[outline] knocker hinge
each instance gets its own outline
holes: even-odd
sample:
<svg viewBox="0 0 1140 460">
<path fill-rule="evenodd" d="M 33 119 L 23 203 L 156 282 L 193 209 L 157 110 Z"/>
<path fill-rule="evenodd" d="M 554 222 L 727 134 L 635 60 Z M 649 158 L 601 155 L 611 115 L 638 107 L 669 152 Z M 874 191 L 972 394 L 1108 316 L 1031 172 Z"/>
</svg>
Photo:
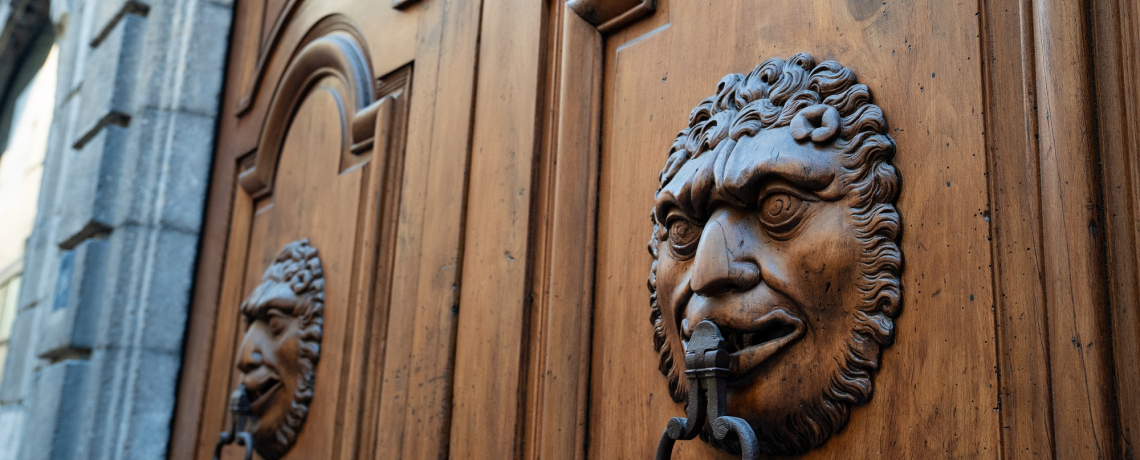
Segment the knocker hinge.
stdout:
<svg viewBox="0 0 1140 460">
<path fill-rule="evenodd" d="M 689 382 L 689 391 L 686 410 L 687 418 L 673 417 L 669 422 L 660 439 L 655 459 L 660 460 L 670 460 L 674 443 L 678 440 L 690 440 L 698 436 L 707 423 L 712 437 L 719 441 L 725 441 L 731 431 L 736 437 L 740 446 L 743 460 L 757 460 L 759 451 L 757 438 L 750 425 L 743 419 L 725 415 L 727 381 L 729 374 L 730 356 L 725 347 L 725 342 L 717 326 L 708 320 L 699 322 L 686 347 L 686 375 Z"/>
<path fill-rule="evenodd" d="M 245 447 L 244 460 L 251 460 L 253 456 L 254 446 L 252 435 L 244 430 L 252 414 L 252 406 L 245 384 L 239 384 L 238 388 L 230 395 L 229 410 L 232 416 L 232 426 L 229 432 L 223 431 L 220 435 L 214 451 L 213 460 L 219 460 L 224 446 L 235 443 Z"/>
</svg>

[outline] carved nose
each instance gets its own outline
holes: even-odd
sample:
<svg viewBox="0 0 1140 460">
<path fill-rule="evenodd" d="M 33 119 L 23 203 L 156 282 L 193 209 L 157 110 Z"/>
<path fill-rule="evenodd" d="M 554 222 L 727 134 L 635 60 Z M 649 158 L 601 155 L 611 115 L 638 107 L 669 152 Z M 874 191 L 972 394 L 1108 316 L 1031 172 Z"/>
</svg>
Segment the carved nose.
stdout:
<svg viewBox="0 0 1140 460">
<path fill-rule="evenodd" d="M 749 249 L 755 242 L 755 237 L 749 229 L 746 221 L 732 214 L 721 214 L 709 220 L 703 233 L 696 252 L 690 282 L 690 286 L 696 294 L 706 297 L 712 297 L 731 292 L 747 291 L 761 283 L 761 273 L 754 256 Z"/>
<path fill-rule="evenodd" d="M 263 356 L 259 347 L 250 343 L 243 343 L 237 366 L 242 373 L 250 373 L 263 365 Z"/>
</svg>

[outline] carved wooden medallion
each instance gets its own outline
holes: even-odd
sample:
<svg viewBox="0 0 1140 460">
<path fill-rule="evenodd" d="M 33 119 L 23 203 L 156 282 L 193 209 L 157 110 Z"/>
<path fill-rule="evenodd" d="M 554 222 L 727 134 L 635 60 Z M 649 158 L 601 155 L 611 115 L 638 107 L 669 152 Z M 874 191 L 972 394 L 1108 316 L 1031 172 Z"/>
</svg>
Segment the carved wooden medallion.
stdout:
<svg viewBox="0 0 1140 460">
<path fill-rule="evenodd" d="M 858 83 L 852 71 L 831 60 L 818 64 L 806 53 L 786 59 L 769 59 L 746 75 L 730 74 L 721 80 L 714 95 L 702 101 L 690 114 L 689 125 L 678 134 L 661 174 L 652 215 L 654 230 L 649 249 L 654 258 L 649 283 L 656 348 L 674 400 L 686 398 L 685 348 L 698 323 L 708 319 L 722 331 L 730 356 L 726 413 L 746 420 L 756 433 L 762 453 L 797 454 L 821 445 L 846 425 L 851 407 L 869 402 L 882 348 L 892 344 L 894 319 L 900 311 L 902 254 L 898 246 L 900 218 L 895 208 L 899 178 L 890 161 L 896 149 L 881 109 L 873 103 L 868 87 Z"/>
<path fill-rule="evenodd" d="M 317 250 L 304 239 L 286 244 L 262 275 L 260 283 L 241 305 L 240 311 L 247 327 L 241 342 L 237 362 L 241 383 L 247 391 L 253 422 L 248 431 L 252 434 L 255 450 L 263 459 L 272 460 L 282 457 L 293 445 L 304 424 L 312 400 L 316 369 L 320 356 L 325 295 L 323 272 Z"/>
</svg>

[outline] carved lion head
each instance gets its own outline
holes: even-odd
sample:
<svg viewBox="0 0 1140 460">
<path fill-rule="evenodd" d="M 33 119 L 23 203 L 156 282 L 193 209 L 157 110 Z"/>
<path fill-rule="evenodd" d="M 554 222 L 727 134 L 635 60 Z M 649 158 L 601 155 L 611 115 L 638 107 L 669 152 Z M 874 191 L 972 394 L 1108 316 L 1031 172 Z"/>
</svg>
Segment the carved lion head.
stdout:
<svg viewBox="0 0 1140 460">
<path fill-rule="evenodd" d="M 240 345 L 238 368 L 252 404 L 255 425 L 249 428 L 258 454 L 267 460 L 279 459 L 291 448 L 304 423 L 312 399 L 315 370 L 319 360 L 322 335 L 324 296 L 324 281 L 320 258 L 307 239 L 287 243 L 264 273 L 260 283 L 239 307 L 247 328 Z"/>
<path fill-rule="evenodd" d="M 746 419 L 757 434 L 763 451 L 773 454 L 797 454 L 820 445 L 846 425 L 852 407 L 869 401 L 882 348 L 892 344 L 894 320 L 900 311 L 902 255 L 899 248 L 900 218 L 895 208 L 899 179 L 890 161 L 896 149 L 882 112 L 873 102 L 868 87 L 858 83 L 852 71 L 831 60 L 818 64 L 810 55 L 798 54 L 787 60 L 769 59 L 746 75 L 730 74 L 721 80 L 714 95 L 700 102 L 690 115 L 688 126 L 677 135 L 663 169 L 651 216 L 655 228 L 648 248 L 654 259 L 648 281 L 655 346 L 673 398 L 682 402 L 688 391 L 684 371 L 684 347 L 698 322 L 709 319 L 721 329 L 732 356 L 728 394 L 728 414 Z"/>
</svg>

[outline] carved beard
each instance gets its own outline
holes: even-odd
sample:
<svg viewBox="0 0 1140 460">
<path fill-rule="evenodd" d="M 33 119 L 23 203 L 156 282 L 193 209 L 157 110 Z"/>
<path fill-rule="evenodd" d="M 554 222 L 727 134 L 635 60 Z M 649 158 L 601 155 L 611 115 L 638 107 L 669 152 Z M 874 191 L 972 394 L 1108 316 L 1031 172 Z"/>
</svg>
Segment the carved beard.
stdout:
<svg viewBox="0 0 1140 460">
<path fill-rule="evenodd" d="M 264 460 L 276 460 L 284 456 L 294 444 L 307 416 L 308 408 L 313 396 L 312 385 L 315 379 L 315 362 L 308 358 L 301 358 L 302 371 L 298 378 L 297 389 L 294 393 L 290 407 L 279 426 L 275 428 L 271 438 L 261 439 L 255 439 L 254 445 L 257 452 Z"/>
<path fill-rule="evenodd" d="M 828 388 L 812 400 L 799 411 L 789 414 L 783 423 L 773 426 L 752 426 L 758 439 L 762 453 L 773 455 L 795 455 L 821 445 L 845 427 L 852 407 L 866 403 L 870 398 L 873 387 L 873 374 L 878 368 L 878 361 L 881 347 L 875 341 L 852 330 L 841 365 L 832 372 Z M 740 454 L 740 449 L 735 440 L 724 444 L 714 441 L 706 426 L 700 437 L 707 442 L 713 442 L 715 446 L 734 454 Z M 671 367 L 661 369 L 668 376 L 681 374 L 682 360 L 679 368 L 676 364 L 677 360 L 669 360 Z M 686 394 L 689 381 L 680 378 L 677 383 L 673 398 L 677 401 L 676 394 Z M 666 361 L 665 354 L 671 354 L 670 347 L 661 346 L 662 362 Z M 654 311 L 659 311 L 655 294 L 650 300 Z M 680 400 L 685 402 L 687 408 L 687 398 Z"/>
<path fill-rule="evenodd" d="M 751 424 L 757 436 L 761 453 L 772 455 L 789 455 L 800 454 L 821 445 L 844 428 L 848 422 L 851 408 L 869 402 L 873 389 L 873 377 L 879 366 L 881 348 L 889 343 L 891 336 L 882 345 L 871 336 L 860 331 L 861 327 L 856 319 L 839 367 L 832 372 L 828 387 L 798 411 L 788 414 L 783 422 L 774 426 L 758 426 Z M 684 350 L 680 349 L 674 354 L 673 347 L 682 341 L 671 339 L 657 299 L 656 276 L 658 261 L 656 228 L 649 249 L 654 258 L 648 283 L 650 292 L 651 320 L 655 325 L 654 344 L 660 355 L 659 369 L 667 377 L 673 400 L 687 403 L 688 381 L 683 376 Z M 864 260 L 859 263 L 863 274 L 860 284 L 899 285 L 901 280 L 892 270 L 880 268 L 879 264 Z M 861 234 L 859 238 L 866 254 L 876 254 L 875 248 L 889 247 L 897 250 L 897 242 L 875 233 L 872 225 L 858 226 Z M 739 447 L 734 438 L 726 443 L 715 442 L 707 427 L 701 431 L 701 438 L 730 453 L 740 454 Z M 864 294 L 859 305 L 878 305 L 879 289 L 861 289 Z M 867 207 L 855 216 L 871 215 L 888 208 L 893 212 L 893 205 L 878 203 Z M 866 318 L 866 313 L 860 311 L 856 318 Z M 893 322 L 892 318 L 884 314 L 885 322 Z M 899 299 L 895 298 L 892 303 L 899 304 Z"/>
<path fill-rule="evenodd" d="M 853 331 L 847 343 L 848 352 L 844 354 L 841 366 L 832 373 L 828 388 L 799 411 L 788 414 L 784 423 L 773 426 L 753 426 L 762 450 L 766 453 L 780 455 L 798 454 L 820 445 L 843 429 L 848 423 L 851 407 L 865 403 L 870 399 L 873 385 L 873 372 L 878 368 L 879 345 Z M 865 360 L 858 358 L 859 354 L 875 356 L 875 360 Z M 739 446 L 725 446 L 731 451 L 739 453 Z"/>
</svg>

